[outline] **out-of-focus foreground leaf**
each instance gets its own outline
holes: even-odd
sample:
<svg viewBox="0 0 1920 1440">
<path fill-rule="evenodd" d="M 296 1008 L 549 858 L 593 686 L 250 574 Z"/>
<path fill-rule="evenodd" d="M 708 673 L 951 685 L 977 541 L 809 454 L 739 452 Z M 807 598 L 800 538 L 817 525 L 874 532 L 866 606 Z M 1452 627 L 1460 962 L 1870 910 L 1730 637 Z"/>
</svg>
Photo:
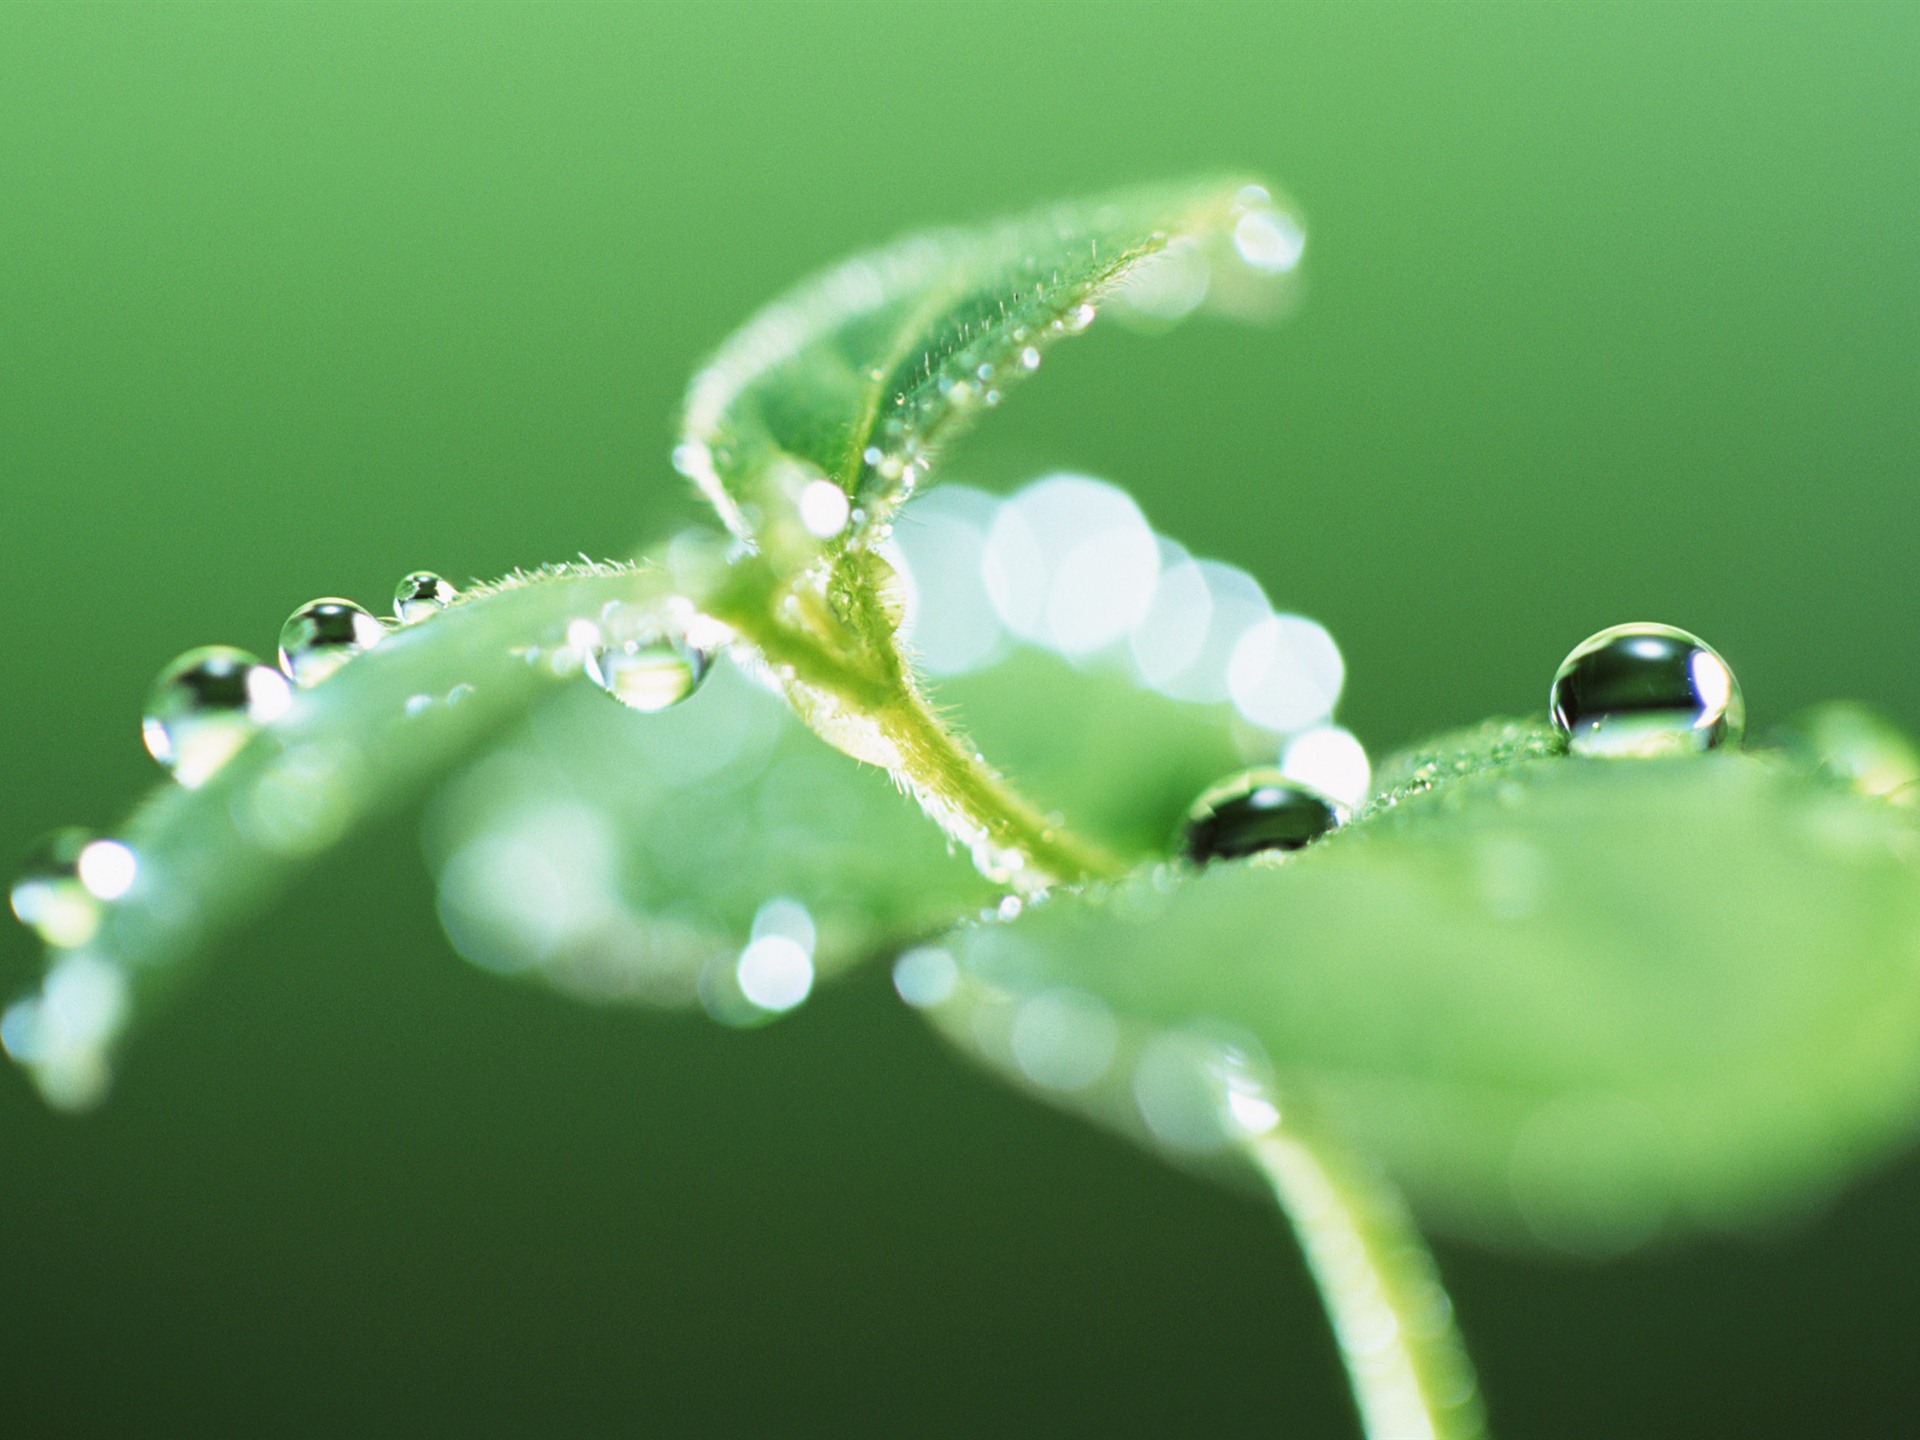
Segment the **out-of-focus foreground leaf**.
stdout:
<svg viewBox="0 0 1920 1440">
<path fill-rule="evenodd" d="M 819 977 L 935 934 L 999 896 L 882 775 L 822 744 L 779 699 L 728 665 L 677 709 L 642 718 L 581 687 L 552 701 L 450 786 L 436 806 L 428 837 L 446 928 L 466 955 L 488 968 L 538 977 L 590 999 L 672 1005 L 699 1001 L 730 1024 L 764 1019 L 771 1008 L 753 1003 L 755 961 L 742 959 L 753 938 L 774 934 L 796 940 Z M 1170 701 L 1110 670 L 1080 670 L 1047 653 L 1021 647 L 991 666 L 949 683 L 988 742 L 1021 733 L 1014 774 L 1025 789 L 1090 822 L 1090 833 L 1133 859 L 1157 852 L 1195 789 L 1239 759 L 1227 707 Z M 1091 737 L 1030 724 L 1030 705 L 1101 714 L 1110 721 Z"/>
<path fill-rule="evenodd" d="M 1010 924 L 974 927 L 952 943 L 965 979 L 933 1013 L 964 1046 L 1059 1101 L 1196 1155 L 1232 1143 L 1236 1107 L 1260 1122 L 1297 1105 L 1385 1164 L 1424 1218 L 1459 1231 L 1605 1254 L 1671 1229 L 1751 1224 L 1812 1201 L 1909 1136 L 1920 1107 L 1920 840 L 1913 813 L 1796 762 L 1758 754 L 1605 763 L 1558 756 L 1544 730 L 1512 724 L 1449 739 L 1388 773 L 1398 788 L 1355 823 L 1290 858 L 1158 871 L 1110 891 L 1056 898 Z M 1059 1062 L 1110 1014 L 1133 1033 L 1105 1074 Z M 1178 1095 L 1205 1071 L 1218 1103 Z"/>
</svg>

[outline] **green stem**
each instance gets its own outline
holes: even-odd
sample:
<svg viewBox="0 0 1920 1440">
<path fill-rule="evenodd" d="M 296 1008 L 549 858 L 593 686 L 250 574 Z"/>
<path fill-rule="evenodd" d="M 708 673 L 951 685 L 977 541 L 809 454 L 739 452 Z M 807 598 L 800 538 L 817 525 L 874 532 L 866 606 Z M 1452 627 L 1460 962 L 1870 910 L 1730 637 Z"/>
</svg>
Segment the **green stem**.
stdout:
<svg viewBox="0 0 1920 1440">
<path fill-rule="evenodd" d="M 1268 1181 L 1295 1233 L 1326 1308 L 1368 1440 L 1484 1440 L 1487 1434 L 1472 1368 L 1432 1258 L 1391 1187 L 1321 1136 L 1306 1137 L 1284 1121 L 1281 1127 L 1246 1142 L 1246 1153 Z"/>
<path fill-rule="evenodd" d="M 902 762 L 896 777 L 912 789 L 923 806 L 957 838 L 1001 855 L 1002 861 L 986 860 L 982 867 L 992 875 L 1004 870 L 1009 883 L 1022 890 L 1043 889 L 1054 883 L 1075 883 L 1122 874 L 1122 862 L 1100 847 L 1051 822 L 943 724 L 916 690 L 908 688 L 874 717 L 898 750 Z M 941 812 L 952 811 L 951 821 Z"/>
<path fill-rule="evenodd" d="M 967 847 L 987 876 L 1025 893 L 1123 873 L 1123 863 L 1100 847 L 1073 834 L 1034 807 L 942 722 L 915 685 L 910 666 L 865 579 L 853 583 L 854 629 L 839 646 L 816 632 L 818 627 L 784 623 L 778 614 L 784 587 L 743 569 L 705 605 L 777 669 L 873 726 L 885 743 L 888 768 L 953 840 Z"/>
</svg>

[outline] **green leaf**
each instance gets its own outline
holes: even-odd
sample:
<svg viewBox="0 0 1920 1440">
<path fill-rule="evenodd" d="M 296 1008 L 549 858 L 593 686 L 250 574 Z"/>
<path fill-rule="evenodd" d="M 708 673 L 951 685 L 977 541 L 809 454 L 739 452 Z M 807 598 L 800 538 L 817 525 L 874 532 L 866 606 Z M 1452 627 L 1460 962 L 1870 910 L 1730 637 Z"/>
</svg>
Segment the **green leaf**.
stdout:
<svg viewBox="0 0 1920 1440">
<path fill-rule="evenodd" d="M 48 984 L 13 1017 L 7 1043 L 58 1104 L 86 1105 L 104 1093 L 112 1048 L 218 935 L 267 905 L 327 848 L 478 753 L 434 805 L 429 844 L 449 933 L 472 959 L 495 970 L 539 978 L 582 998 L 673 1005 L 699 1000 L 728 1023 L 754 1023 L 772 1012 L 741 994 L 735 962 L 757 928 L 780 924 L 780 901 L 806 910 L 811 966 L 820 977 L 942 931 L 1000 895 L 879 772 L 821 743 L 779 698 L 723 660 L 691 699 L 655 715 L 633 713 L 583 678 L 568 630 L 583 618 L 606 623 L 608 606 L 652 607 L 667 587 L 658 572 L 613 568 L 559 572 L 470 597 L 444 613 L 396 632 L 314 688 L 197 789 L 164 785 L 119 833 L 140 867 L 131 890 L 102 909 L 100 931 L 83 945 L 50 951 Z M 990 667 L 949 682 L 994 739 L 1026 737 L 1011 749 L 1017 774 L 1049 802 L 1085 815 L 1094 834 L 1131 856 L 1156 851 L 1194 788 L 1240 756 L 1228 708 L 1171 701 L 1108 671 L 1083 669 L 1021 647 Z M 1112 716 L 1104 742 L 1024 722 L 1033 707 Z"/>
<path fill-rule="evenodd" d="M 1906 1138 L 1920 1114 L 1920 847 L 1913 814 L 1801 764 L 1759 754 L 1607 763 L 1561 757 L 1544 727 L 1508 723 L 1453 737 L 1387 769 L 1388 795 L 1353 824 L 1291 857 L 1156 871 L 1117 889 L 1056 898 L 1009 925 L 978 927 L 954 941 L 967 984 L 935 1016 L 968 1047 L 1032 1086 L 1036 1061 L 1019 1056 L 1019 1014 L 1029 1003 L 1112 1013 L 1132 1035 L 1112 1073 L 1045 1094 L 1181 1148 L 1183 1136 L 1137 1112 L 1189 1083 L 1194 1116 L 1250 1085 L 1282 1109 L 1299 1106 L 1387 1165 L 1425 1219 L 1456 1230 L 1600 1253 L 1627 1247 L 1663 1230 L 1750 1224 L 1809 1203 Z M 1225 1123 L 1185 1135 L 1197 1151 L 1232 1140 Z M 1172 1090 L 1139 1067 L 1160 1065 Z"/>
<path fill-rule="evenodd" d="M 542 979 L 584 998 L 676 1006 L 699 1001 L 729 1023 L 767 1018 L 738 994 L 737 960 L 749 939 L 795 907 L 805 912 L 813 968 L 823 979 L 859 961 L 931 937 L 1000 896 L 879 773 L 821 744 L 776 697 L 732 667 L 723 665 L 695 698 L 659 715 L 636 717 L 583 686 L 557 697 L 447 788 L 429 824 L 429 847 L 448 931 L 467 955 L 487 968 Z M 954 684 L 989 732 L 1032 736 L 1015 754 L 1014 777 L 1035 793 L 1089 817 L 1091 834 L 1130 855 L 1157 853 L 1197 787 L 1239 758 L 1226 708 L 1173 702 L 1111 673 L 1081 671 L 1046 653 L 1023 648 Z M 1114 719 L 1094 741 L 1024 722 L 1031 706 L 1099 712 Z"/>
<path fill-rule="evenodd" d="M 98 932 L 77 948 L 51 950 L 44 994 L 10 1010 L 0 1037 L 58 1103 L 89 1104 L 105 1091 L 109 1047 L 136 1014 L 144 1012 L 216 935 L 265 903 L 319 855 L 371 817 L 409 799 L 580 667 L 566 628 L 583 617 L 603 618 L 608 606 L 651 607 L 665 595 L 666 581 L 656 570 L 619 565 L 555 568 L 477 590 L 443 613 L 394 633 L 319 685 L 298 692 L 290 713 L 260 732 L 196 789 L 164 783 L 117 833 L 139 865 L 129 890 L 101 909 Z"/>
<path fill-rule="evenodd" d="M 847 496 L 855 515 L 843 535 L 853 539 L 884 523 L 924 477 L 943 443 L 1030 373 L 1055 339 L 1081 331 L 1124 279 L 1134 278 L 1137 314 L 1169 320 L 1203 301 L 1230 311 L 1254 312 L 1283 298 L 1303 242 L 1298 220 L 1255 181 L 1235 178 L 1135 190 L 1047 209 L 982 228 L 928 231 L 845 263 L 793 290 L 733 337 L 695 379 L 686 402 L 676 466 L 693 479 L 736 535 L 779 551 L 810 549 L 809 528 L 798 516 L 799 494 L 808 483 L 828 480 Z"/>
</svg>

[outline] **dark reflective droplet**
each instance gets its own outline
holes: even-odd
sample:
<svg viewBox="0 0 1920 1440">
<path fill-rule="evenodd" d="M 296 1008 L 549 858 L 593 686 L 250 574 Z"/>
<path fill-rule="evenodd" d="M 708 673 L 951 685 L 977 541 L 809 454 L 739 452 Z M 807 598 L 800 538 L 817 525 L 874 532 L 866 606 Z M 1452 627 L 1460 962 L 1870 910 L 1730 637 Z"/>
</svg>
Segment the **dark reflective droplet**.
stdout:
<svg viewBox="0 0 1920 1440">
<path fill-rule="evenodd" d="M 380 621 L 356 603 L 334 596 L 311 601 L 293 613 L 282 628 L 279 653 L 281 669 L 300 687 L 312 686 L 327 678 L 354 657 L 380 643 L 386 632 Z"/>
<path fill-rule="evenodd" d="M 1571 752 L 1587 757 L 1638 758 L 1703 751 L 1725 744 L 1737 744 L 1744 732 L 1744 704 L 1737 681 L 1724 660 L 1702 640 L 1674 627 L 1651 623 L 1634 623 L 1603 630 L 1574 649 L 1555 674 L 1550 696 L 1551 718 L 1568 737 Z"/>
<path fill-rule="evenodd" d="M 435 572 L 417 571 L 404 576 L 396 588 L 394 603 L 395 616 L 404 624 L 414 624 L 444 610 L 458 598 L 458 589 Z"/>
<path fill-rule="evenodd" d="M 248 653 L 229 646 L 205 646 L 186 652 L 164 669 L 154 683 L 143 717 L 143 737 L 150 753 L 181 783 L 191 789 L 204 782 L 241 748 L 259 728 L 280 719 L 292 705 L 292 692 L 286 678 Z"/>
<path fill-rule="evenodd" d="M 1346 817 L 1342 808 L 1309 787 L 1288 779 L 1275 769 L 1255 769 L 1225 780 L 1204 791 L 1189 812 L 1181 837 L 1181 850 L 1192 862 L 1203 864 L 1214 859 L 1242 857 L 1270 850 L 1294 851 L 1341 825 Z"/>
</svg>

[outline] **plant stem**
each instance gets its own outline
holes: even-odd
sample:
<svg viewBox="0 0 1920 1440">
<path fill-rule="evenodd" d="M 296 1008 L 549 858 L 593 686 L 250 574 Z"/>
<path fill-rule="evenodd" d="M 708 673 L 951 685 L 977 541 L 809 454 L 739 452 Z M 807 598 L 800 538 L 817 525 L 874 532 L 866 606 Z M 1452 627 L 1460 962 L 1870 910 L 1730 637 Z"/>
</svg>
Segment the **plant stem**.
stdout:
<svg viewBox="0 0 1920 1440">
<path fill-rule="evenodd" d="M 1284 1121 L 1282 1127 L 1246 1142 L 1246 1153 L 1268 1181 L 1296 1236 L 1327 1311 L 1368 1440 L 1487 1440 L 1474 1374 L 1431 1257 L 1393 1189 L 1321 1136 L 1306 1137 Z"/>
<path fill-rule="evenodd" d="M 835 645 L 810 626 L 783 623 L 777 612 L 778 586 L 759 575 L 738 573 L 705 605 L 786 677 L 795 708 L 819 730 L 819 716 L 791 690 L 795 684 L 828 698 L 854 722 L 868 724 L 884 744 L 859 757 L 883 764 L 954 841 L 967 847 L 987 877 L 1025 893 L 1124 873 L 1122 861 L 1049 819 L 1021 795 L 943 723 L 916 686 L 910 666 L 864 577 L 849 584 L 855 616 L 844 645 Z"/>
<path fill-rule="evenodd" d="M 1121 874 L 1124 868 L 1117 858 L 1047 819 L 940 721 L 917 690 L 909 688 L 875 718 L 898 750 L 902 762 L 895 776 L 913 791 L 923 808 L 957 839 L 976 847 L 976 859 L 993 879 L 1003 870 L 1014 888 L 1029 891 Z"/>
</svg>

